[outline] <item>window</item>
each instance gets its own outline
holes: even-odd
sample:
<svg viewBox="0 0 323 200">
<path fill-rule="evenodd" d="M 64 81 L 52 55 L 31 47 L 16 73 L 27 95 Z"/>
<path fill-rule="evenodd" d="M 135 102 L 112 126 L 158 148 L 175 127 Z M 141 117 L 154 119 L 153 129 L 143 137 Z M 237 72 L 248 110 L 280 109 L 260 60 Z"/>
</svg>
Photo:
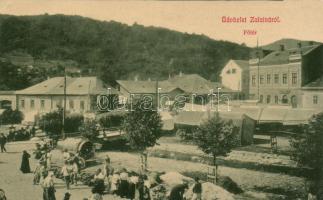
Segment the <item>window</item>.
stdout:
<svg viewBox="0 0 323 200">
<path fill-rule="evenodd" d="M 259 100 L 260 103 L 263 103 L 263 95 L 260 95 Z"/>
<path fill-rule="evenodd" d="M 283 74 L 283 82 L 282 80 L 283 84 L 287 84 L 287 74 Z"/>
<path fill-rule="evenodd" d="M 63 107 L 63 101 L 61 100 L 57 100 L 56 103 L 56 107 L 61 108 Z"/>
<path fill-rule="evenodd" d="M 252 75 L 252 85 L 255 86 L 256 84 L 256 75 Z"/>
<path fill-rule="evenodd" d="M 293 85 L 297 84 L 297 73 L 292 73 L 292 83 Z"/>
<path fill-rule="evenodd" d="M 271 75 L 269 74 L 267 74 L 267 84 L 270 84 L 271 82 Z"/>
<path fill-rule="evenodd" d="M 231 74 L 231 71 L 229 70 L 228 69 L 226 73 L 228 74 Z"/>
<path fill-rule="evenodd" d="M 45 107 L 45 100 L 41 100 L 41 109 L 44 109 Z"/>
<path fill-rule="evenodd" d="M 74 101 L 73 100 L 69 100 L 69 107 L 70 109 L 74 109 Z"/>
<path fill-rule="evenodd" d="M 236 69 L 232 69 L 231 73 L 232 71 L 232 74 L 234 74 L 236 73 Z"/>
<path fill-rule="evenodd" d="M 271 100 L 271 96 L 269 95 L 268 94 L 266 100 L 267 104 L 269 104 Z"/>
<path fill-rule="evenodd" d="M 34 109 L 33 108 L 35 107 L 35 103 L 33 99 L 30 101 L 30 108 Z"/>
<path fill-rule="evenodd" d="M 315 95 L 313 97 L 313 104 L 318 104 L 318 97 L 319 96 Z"/>
<path fill-rule="evenodd" d="M 274 83 L 277 84 L 279 83 L 279 74 L 275 74 L 274 77 Z"/>
<path fill-rule="evenodd" d="M 80 101 L 80 109 L 83 110 L 84 110 L 85 106 L 84 101 Z"/>
<path fill-rule="evenodd" d="M 284 104 L 288 104 L 288 99 L 287 95 L 283 95 L 282 100 L 283 105 Z"/>
<path fill-rule="evenodd" d="M 277 94 L 275 97 L 275 104 L 278 104 L 278 99 L 279 101 Z"/>
<path fill-rule="evenodd" d="M 260 84 L 264 84 L 264 75 L 260 75 Z"/>
<path fill-rule="evenodd" d="M 25 108 L 25 100 L 21 100 L 21 108 Z"/>
</svg>

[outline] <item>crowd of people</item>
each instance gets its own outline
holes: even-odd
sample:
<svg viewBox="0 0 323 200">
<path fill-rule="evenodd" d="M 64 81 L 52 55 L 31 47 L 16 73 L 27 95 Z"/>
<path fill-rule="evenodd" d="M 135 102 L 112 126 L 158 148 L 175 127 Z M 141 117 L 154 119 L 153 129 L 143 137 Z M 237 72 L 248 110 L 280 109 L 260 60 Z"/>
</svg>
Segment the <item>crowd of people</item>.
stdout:
<svg viewBox="0 0 323 200">
<path fill-rule="evenodd" d="M 21 129 L 16 130 L 16 128 L 12 127 L 9 128 L 9 132 L 7 136 L 7 142 L 18 141 L 23 141 L 28 140 L 32 137 L 34 137 L 36 133 L 36 129 L 35 126 L 28 126 L 24 127 L 19 128 Z"/>
<path fill-rule="evenodd" d="M 84 198 L 84 200 L 102 200 L 104 195 L 107 194 L 118 196 L 121 198 L 133 200 L 152 200 L 153 198 L 151 192 L 151 188 L 157 183 L 151 183 L 147 175 L 138 174 L 131 171 L 129 172 L 125 169 L 114 169 L 111 164 L 111 161 L 108 154 L 105 159 L 102 168 L 98 168 L 92 176 L 90 183 L 92 195 L 88 198 Z M 36 145 L 35 157 L 38 161 L 33 173 L 34 174 L 33 183 L 35 185 L 40 185 L 43 190 L 43 200 L 56 200 L 55 193 L 55 178 L 60 177 L 65 183 L 66 190 L 69 191 L 72 185 L 77 185 L 80 178 L 80 169 L 81 169 L 79 156 L 70 152 L 66 149 L 62 151 L 62 160 L 64 164 L 58 172 L 54 170 L 52 164 L 52 155 L 51 148 L 45 144 L 44 146 Z M 168 199 L 171 200 L 185 200 L 184 193 L 188 188 L 188 184 L 184 183 L 176 186 L 171 189 Z M 22 173 L 31 173 L 29 162 L 30 155 L 27 151 L 23 151 L 21 165 L 20 169 Z M 196 200 L 201 200 L 202 188 L 198 178 L 196 178 L 193 188 L 193 196 L 189 199 Z M 70 192 L 66 192 L 63 200 L 69 200 L 71 196 Z"/>
</svg>

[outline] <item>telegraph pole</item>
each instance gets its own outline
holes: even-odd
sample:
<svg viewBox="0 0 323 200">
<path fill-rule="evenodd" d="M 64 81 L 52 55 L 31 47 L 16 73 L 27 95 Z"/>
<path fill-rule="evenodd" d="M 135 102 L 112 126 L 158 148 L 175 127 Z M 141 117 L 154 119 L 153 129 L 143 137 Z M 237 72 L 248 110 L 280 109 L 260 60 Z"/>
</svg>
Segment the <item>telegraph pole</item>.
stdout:
<svg viewBox="0 0 323 200">
<path fill-rule="evenodd" d="M 258 36 L 257 38 L 257 60 L 258 58 L 257 65 L 257 88 L 258 102 L 260 99 L 260 81 L 259 66 L 260 60 L 259 51 Z"/>
<path fill-rule="evenodd" d="M 66 138 L 65 129 L 64 131 L 65 126 L 66 110 L 66 67 L 64 67 L 64 97 L 63 112 L 62 127 L 62 136 L 64 140 Z"/>
</svg>

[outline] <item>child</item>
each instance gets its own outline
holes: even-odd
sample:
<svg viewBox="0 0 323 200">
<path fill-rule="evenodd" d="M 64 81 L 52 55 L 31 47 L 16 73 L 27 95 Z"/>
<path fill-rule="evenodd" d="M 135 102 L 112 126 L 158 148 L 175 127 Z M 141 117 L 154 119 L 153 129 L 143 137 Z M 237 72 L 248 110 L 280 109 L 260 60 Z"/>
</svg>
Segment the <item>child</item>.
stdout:
<svg viewBox="0 0 323 200">
<path fill-rule="evenodd" d="M 78 185 L 77 184 L 78 173 L 79 171 L 78 164 L 74 161 L 73 164 L 72 179 L 72 184 Z"/>
<path fill-rule="evenodd" d="M 73 171 L 73 167 L 70 162 L 66 160 L 64 163 L 64 167 L 63 165 L 61 173 L 63 174 L 67 189 L 69 190 L 70 186 L 71 178 L 71 174 Z"/>
<path fill-rule="evenodd" d="M 41 178 L 45 170 L 45 167 L 43 166 L 41 161 L 39 161 L 34 171 L 34 176 L 33 183 L 34 185 L 39 184 Z"/>
<path fill-rule="evenodd" d="M 195 183 L 193 187 L 193 195 L 192 200 L 202 200 L 201 193 L 202 195 L 202 186 L 200 182 L 199 183 L 199 179 L 197 176 L 195 179 Z"/>
</svg>

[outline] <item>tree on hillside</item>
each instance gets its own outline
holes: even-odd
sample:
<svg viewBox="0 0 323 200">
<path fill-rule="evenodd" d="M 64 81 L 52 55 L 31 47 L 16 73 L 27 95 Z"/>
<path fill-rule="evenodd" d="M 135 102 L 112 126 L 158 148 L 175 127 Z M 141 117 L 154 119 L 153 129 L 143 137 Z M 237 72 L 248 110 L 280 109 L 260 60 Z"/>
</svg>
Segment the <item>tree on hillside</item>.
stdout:
<svg viewBox="0 0 323 200">
<path fill-rule="evenodd" d="M 234 147 L 238 146 L 239 142 L 238 137 L 238 128 L 234 126 L 232 121 L 225 121 L 221 119 L 218 113 L 209 119 L 199 127 L 193 137 L 195 143 L 204 153 L 212 155 L 213 159 L 212 165 L 215 166 L 215 177 L 217 181 L 217 170 L 218 166 L 216 160 L 218 156 L 226 156 Z"/>
<path fill-rule="evenodd" d="M 300 166 L 311 167 L 313 171 L 310 177 L 316 187 L 315 190 L 318 195 L 319 199 L 323 198 L 323 188 L 322 190 L 323 182 L 323 123 L 323 113 L 321 113 L 311 117 L 307 125 L 302 126 L 300 132 L 295 137 L 291 139 L 290 143 L 292 148 L 291 159 L 295 160 Z"/>
<path fill-rule="evenodd" d="M 143 173 L 147 170 L 147 156 L 146 149 L 149 147 L 153 147 L 157 142 L 157 141 L 161 135 L 161 129 L 162 125 L 161 118 L 158 112 L 146 107 L 145 102 L 141 101 L 137 101 L 139 102 L 133 107 L 133 111 L 130 111 L 126 114 L 123 125 L 123 131 L 125 131 L 127 139 L 129 143 L 131 148 L 139 152 L 141 161 L 141 169 Z"/>
</svg>

